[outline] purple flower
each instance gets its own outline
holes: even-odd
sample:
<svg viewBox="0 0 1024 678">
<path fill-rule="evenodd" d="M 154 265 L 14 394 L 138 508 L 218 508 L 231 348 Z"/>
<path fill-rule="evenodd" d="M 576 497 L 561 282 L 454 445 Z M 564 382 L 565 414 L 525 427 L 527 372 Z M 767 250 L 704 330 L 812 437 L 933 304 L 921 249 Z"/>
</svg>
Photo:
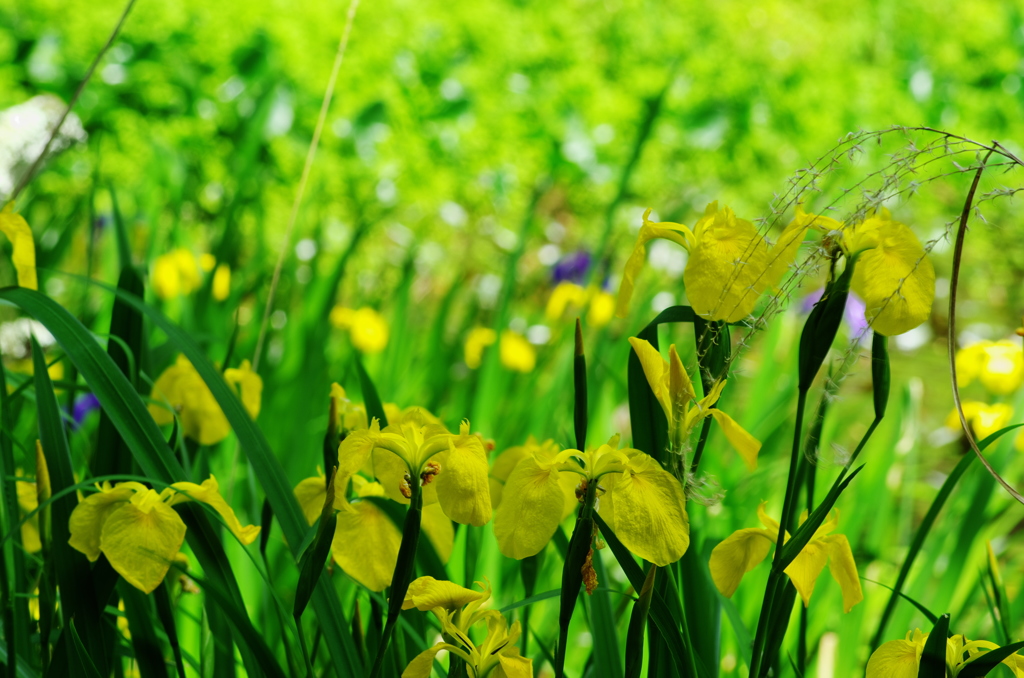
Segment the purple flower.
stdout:
<svg viewBox="0 0 1024 678">
<path fill-rule="evenodd" d="M 861 298 L 851 291 L 848 295 L 847 301 L 844 311 L 844 319 L 848 327 L 851 337 L 861 337 L 862 344 L 870 337 L 870 333 L 866 332 L 868 325 L 865 315 L 866 305 Z M 808 314 L 814 306 L 822 297 L 825 288 L 819 288 L 803 298 L 800 305 L 800 313 Z"/>
<path fill-rule="evenodd" d="M 568 254 L 561 258 L 553 267 L 552 275 L 554 284 L 567 281 L 579 284 L 582 283 L 591 264 L 591 254 L 585 250 L 579 250 Z"/>
<path fill-rule="evenodd" d="M 76 430 L 80 428 L 86 417 L 90 412 L 99 409 L 100 405 L 96 396 L 92 393 L 87 393 L 78 397 L 75 402 L 73 409 L 73 428 Z"/>
</svg>

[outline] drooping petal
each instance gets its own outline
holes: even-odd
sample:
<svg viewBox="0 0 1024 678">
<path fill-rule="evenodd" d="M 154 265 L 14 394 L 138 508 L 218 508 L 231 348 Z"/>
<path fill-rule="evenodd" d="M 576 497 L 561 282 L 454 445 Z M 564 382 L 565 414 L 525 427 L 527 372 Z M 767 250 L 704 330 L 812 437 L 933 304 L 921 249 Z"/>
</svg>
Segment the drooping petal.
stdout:
<svg viewBox="0 0 1024 678">
<path fill-rule="evenodd" d="M 711 409 L 710 414 L 720 426 L 727 439 L 743 460 L 749 471 L 755 470 L 757 466 L 758 454 L 761 447 L 761 443 L 724 412 L 718 409 Z"/>
<path fill-rule="evenodd" d="M 213 474 L 200 485 L 187 482 L 175 483 L 170 486 L 179 491 L 169 500 L 169 505 L 173 505 L 191 500 L 202 502 L 212 507 L 220 516 L 230 531 L 245 545 L 251 544 L 257 537 L 261 528 L 253 525 L 243 527 L 233 510 L 219 493 L 219 485 Z"/>
<path fill-rule="evenodd" d="M 616 313 L 617 317 L 625 317 L 634 290 L 636 277 L 643 268 L 646 261 L 646 243 L 653 239 L 661 238 L 673 241 L 688 250 L 690 245 L 686 237 L 691 234 L 688 228 L 682 225 L 668 222 L 653 223 L 648 221 L 647 217 L 651 210 L 647 210 L 644 215 L 644 222 L 638 234 L 634 248 L 625 266 L 617 298 Z"/>
<path fill-rule="evenodd" d="M 804 602 L 805 607 L 809 605 L 809 600 L 815 586 L 816 581 L 825 567 L 828 560 L 828 554 L 820 540 L 812 540 L 803 549 L 786 569 L 786 573 L 790 578 Z"/>
<path fill-rule="evenodd" d="M 429 576 L 422 576 L 410 583 L 402 608 L 406 610 L 414 607 L 421 611 L 427 611 L 439 608 L 450 611 L 459 609 L 473 602 L 482 600 L 488 596 L 487 592 L 468 589 L 446 580 L 438 580 Z"/>
<path fill-rule="evenodd" d="M 629 341 L 641 363 L 646 378 L 651 389 L 662 408 L 667 418 L 671 421 L 673 415 L 671 395 L 669 389 L 669 364 L 649 342 L 630 336 Z"/>
<path fill-rule="evenodd" d="M 526 457 L 516 466 L 506 482 L 503 500 L 494 515 L 494 531 L 502 554 L 509 558 L 520 559 L 537 554 L 549 542 L 563 517 L 563 510 L 566 502 L 565 493 L 561 484 L 561 476 L 575 476 L 569 473 L 560 473 L 553 464 L 543 462 L 534 457 Z"/>
<path fill-rule="evenodd" d="M 423 508 L 421 523 L 422 529 L 430 541 L 442 562 L 446 564 L 452 553 L 454 538 L 454 529 L 451 519 L 444 512 L 440 505 L 435 503 Z"/>
<path fill-rule="evenodd" d="M 715 547 L 712 552 L 709 567 L 715 585 L 723 595 L 730 597 L 734 594 L 745 574 L 762 562 L 774 544 L 777 534 L 765 529 L 755 528 L 745 528 L 735 532 Z"/>
<path fill-rule="evenodd" d="M 498 656 L 499 666 L 495 668 L 491 675 L 495 678 L 533 678 L 532 659 L 526 658 L 520 656 L 518 647 L 509 644 L 506 649 L 500 652 Z"/>
<path fill-rule="evenodd" d="M 487 455 L 480 436 L 469 432 L 469 422 L 463 421 L 460 436 L 451 436 L 449 442 L 449 452 L 438 456 L 442 467 L 435 481 L 438 501 L 446 514 L 454 521 L 467 525 L 482 526 L 490 520 L 492 512 L 489 487 Z"/>
<path fill-rule="evenodd" d="M 415 657 L 401 674 L 401 678 L 430 678 L 435 657 L 441 651 L 446 649 L 450 651 L 457 650 L 456 646 L 441 642 L 422 652 Z"/>
<path fill-rule="evenodd" d="M 866 678 L 918 678 L 920 658 L 923 647 L 908 640 L 901 639 L 885 642 L 871 655 L 866 670 Z"/>
<path fill-rule="evenodd" d="M 337 516 L 337 524 L 332 545 L 332 554 L 335 561 L 348 575 L 372 591 L 381 592 L 390 585 L 396 564 L 402 535 L 389 516 L 369 499 L 344 506 Z"/>
<path fill-rule="evenodd" d="M 161 500 L 155 491 L 149 490 L 145 493 L 137 493 L 130 502 L 125 502 L 109 514 L 103 526 L 100 537 L 100 548 L 114 569 L 128 582 L 145 593 L 150 593 L 161 583 L 184 540 L 186 526 L 178 514 Z"/>
<path fill-rule="evenodd" d="M 856 565 L 848 539 L 845 535 L 826 535 L 818 539 L 826 548 L 829 558 L 829 568 L 833 577 L 840 586 L 842 592 L 844 604 L 844 612 L 848 613 L 855 605 L 863 600 L 863 595 Z"/>
<path fill-rule="evenodd" d="M 31 229 L 25 219 L 20 215 L 13 212 L 13 202 L 9 202 L 0 213 L 0 232 L 4 233 L 11 242 L 13 247 L 12 260 L 16 273 L 18 286 L 38 290 L 34 241 Z"/>
<path fill-rule="evenodd" d="M 684 281 L 687 297 L 695 312 L 705 319 L 737 322 L 750 314 L 760 295 L 768 285 L 769 250 L 764 240 L 751 222 L 736 218 L 732 210 L 726 207 L 719 210 L 715 202 L 708 206 L 705 215 L 694 228 L 696 244 L 692 249 L 684 274 Z"/>
<path fill-rule="evenodd" d="M 887 212 L 883 212 L 854 227 L 849 234 L 844 233 L 848 248 L 869 247 L 872 242 L 878 243 L 861 253 L 854 272 L 851 287 L 864 301 L 866 306 L 865 315 L 874 330 L 886 336 L 898 335 L 916 327 L 930 317 L 935 290 L 935 276 L 933 267 L 917 237 L 909 227 L 890 218 Z"/>
<path fill-rule="evenodd" d="M 685 507 L 685 497 L 679 482 L 674 476 L 661 468 L 654 459 L 648 458 L 641 463 L 639 473 L 631 467 L 618 476 L 614 489 L 614 519 L 613 529 L 616 535 L 631 552 L 658 566 L 664 566 L 676 561 L 684 554 L 689 545 L 689 522 Z"/>
<path fill-rule="evenodd" d="M 110 514 L 128 501 L 136 491 L 135 484 L 130 485 L 126 483 L 87 496 L 73 509 L 69 522 L 70 537 L 69 543 L 72 547 L 86 555 L 90 561 L 95 562 L 99 557 L 101 550 L 100 541 L 103 527 Z M 144 486 L 138 485 L 146 490 Z"/>
<path fill-rule="evenodd" d="M 323 476 L 303 479 L 294 489 L 294 493 L 302 511 L 309 525 L 313 525 L 322 513 L 323 505 L 326 499 L 326 480 Z"/>
</svg>

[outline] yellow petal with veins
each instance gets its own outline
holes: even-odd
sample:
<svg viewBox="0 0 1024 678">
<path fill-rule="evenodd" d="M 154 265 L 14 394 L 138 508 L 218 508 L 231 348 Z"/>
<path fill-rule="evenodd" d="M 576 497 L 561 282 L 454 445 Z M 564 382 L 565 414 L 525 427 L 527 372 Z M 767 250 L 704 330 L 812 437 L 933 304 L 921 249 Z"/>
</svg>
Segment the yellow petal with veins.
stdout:
<svg viewBox="0 0 1024 678">
<path fill-rule="evenodd" d="M 685 507 L 685 498 L 679 482 L 673 475 L 663 470 L 657 462 L 648 457 L 642 471 L 636 472 L 630 467 L 617 477 L 614 490 L 614 513 L 612 529 L 616 535 L 631 552 L 659 566 L 664 566 L 676 561 L 684 554 L 689 545 L 689 522 Z"/>
<path fill-rule="evenodd" d="M 440 505 L 435 503 L 423 508 L 421 521 L 422 529 L 430 541 L 442 562 L 446 564 L 450 558 L 453 549 L 454 535 L 454 529 L 451 519 L 445 515 Z"/>
<path fill-rule="evenodd" d="M 106 518 L 100 537 L 100 548 L 114 569 L 129 583 L 146 593 L 150 593 L 161 583 L 184 540 L 186 526 L 178 514 L 161 500 L 155 491 L 149 490 L 145 493 L 137 493 L 130 502 L 123 503 Z"/>
<path fill-rule="evenodd" d="M 69 543 L 72 547 L 86 555 L 90 561 L 95 562 L 101 553 L 100 541 L 104 524 L 111 513 L 130 500 L 136 491 L 134 487 L 126 483 L 87 496 L 73 509 L 69 522 L 70 537 Z M 139 487 L 146 488 L 136 483 Z"/>
<path fill-rule="evenodd" d="M 200 485 L 187 482 L 175 483 L 170 486 L 179 491 L 172 496 L 167 505 L 171 506 L 191 500 L 202 502 L 212 507 L 220 516 L 229 530 L 236 536 L 243 545 L 251 544 L 257 537 L 261 528 L 253 525 L 243 527 L 233 510 L 219 493 L 219 485 L 213 474 Z"/>
<path fill-rule="evenodd" d="M 432 484 L 436 486 L 437 499 L 445 513 L 454 521 L 467 525 L 482 526 L 490 520 L 492 511 L 488 478 L 488 463 L 482 440 L 479 435 L 469 433 L 469 422 L 463 421 L 459 436 L 451 436 L 448 453 L 437 454 L 435 458 L 442 467 Z"/>
<path fill-rule="evenodd" d="M 889 641 L 879 646 L 870 657 L 866 670 L 866 678 L 918 678 L 920 659 L 928 634 L 923 634 L 917 630 L 912 641 L 910 632 L 905 639 Z"/>
<path fill-rule="evenodd" d="M 671 421 L 673 416 L 672 399 L 669 390 L 669 364 L 649 342 L 630 336 L 629 341 L 639 359 L 650 387 L 666 416 Z"/>
<path fill-rule="evenodd" d="M 849 612 L 855 605 L 864 599 L 856 565 L 847 536 L 839 534 L 820 537 L 820 541 L 825 547 L 828 554 L 830 572 L 841 588 L 844 604 L 844 612 Z"/>
<path fill-rule="evenodd" d="M 748 469 L 752 471 L 756 469 L 759 451 L 761 447 L 761 443 L 724 412 L 718 409 L 710 409 L 710 414 L 720 426 L 727 439 L 743 460 Z"/>
<path fill-rule="evenodd" d="M 625 317 L 634 290 L 636 277 L 642 269 L 646 261 L 646 243 L 653 239 L 667 239 L 675 242 L 686 249 L 690 249 L 687 237 L 692 235 L 688 228 L 682 225 L 668 222 L 652 223 L 646 219 L 651 210 L 649 209 L 644 213 L 643 224 L 639 232 L 632 252 L 626 264 L 621 282 L 616 305 L 616 316 Z"/>
<path fill-rule="evenodd" d="M 735 592 L 743 576 L 763 561 L 774 544 L 777 534 L 765 529 L 757 528 L 745 528 L 735 532 L 715 547 L 712 552 L 709 567 L 714 583 L 720 592 L 727 597 L 731 597 Z"/>
<path fill-rule="evenodd" d="M 369 499 L 346 505 L 337 515 L 337 524 L 332 546 L 332 554 L 335 561 L 348 575 L 372 591 L 381 592 L 390 585 L 396 564 L 402 535 L 391 519 Z"/>
<path fill-rule="evenodd" d="M 550 540 L 562 520 L 566 497 L 561 482 L 561 476 L 576 476 L 569 473 L 561 473 L 550 463 L 543 462 L 534 457 L 529 457 L 520 461 L 507 480 L 502 502 L 497 508 L 494 518 L 494 532 L 502 554 L 518 560 L 539 553 Z"/>
<path fill-rule="evenodd" d="M 446 580 L 438 580 L 429 576 L 422 576 L 410 583 L 402 608 L 406 610 L 414 607 L 421 611 L 427 611 L 437 608 L 448 610 L 455 610 L 463 607 L 474 601 L 479 601 L 488 597 L 487 592 L 468 589 Z"/>
</svg>

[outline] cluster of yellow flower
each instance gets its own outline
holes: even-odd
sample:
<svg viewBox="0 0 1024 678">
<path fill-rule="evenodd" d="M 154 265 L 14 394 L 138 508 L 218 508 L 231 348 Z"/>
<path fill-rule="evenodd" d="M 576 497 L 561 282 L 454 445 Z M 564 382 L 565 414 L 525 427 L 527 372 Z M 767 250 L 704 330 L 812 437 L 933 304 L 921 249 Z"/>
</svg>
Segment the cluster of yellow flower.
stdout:
<svg viewBox="0 0 1024 678">
<path fill-rule="evenodd" d="M 977 380 L 993 395 L 1000 397 L 1010 396 L 1019 390 L 1024 380 L 1024 348 L 1019 341 L 1006 339 L 998 341 L 980 341 L 959 350 L 955 357 L 959 386 L 966 386 Z M 1014 411 L 1012 404 L 1005 402 L 988 402 L 984 400 L 969 399 L 961 401 L 965 417 L 975 436 L 980 440 L 985 438 L 1010 424 Z M 954 408 L 945 421 L 947 427 L 957 431 L 962 430 L 958 412 Z M 1024 451 L 1024 431 L 1015 437 L 1014 443 L 1017 451 Z"/>
<path fill-rule="evenodd" d="M 166 300 L 190 295 L 202 285 L 202 273 L 213 271 L 213 278 L 211 282 L 211 294 L 216 301 L 223 301 L 230 295 L 231 279 L 231 268 L 225 263 L 217 264 L 216 259 L 212 254 L 204 253 L 197 258 L 190 249 L 178 248 L 166 254 L 157 257 L 154 262 L 151 277 L 153 288 L 160 298 Z"/>
</svg>

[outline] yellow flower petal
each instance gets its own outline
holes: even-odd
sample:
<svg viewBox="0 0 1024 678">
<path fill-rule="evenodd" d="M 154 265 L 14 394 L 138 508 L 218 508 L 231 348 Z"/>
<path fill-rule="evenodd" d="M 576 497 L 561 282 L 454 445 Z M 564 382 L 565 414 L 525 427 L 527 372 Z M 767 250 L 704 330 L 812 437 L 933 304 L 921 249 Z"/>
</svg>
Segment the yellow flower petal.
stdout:
<svg viewBox="0 0 1024 678">
<path fill-rule="evenodd" d="M 476 327 L 471 329 L 467 336 L 464 347 L 464 360 L 467 366 L 471 369 L 478 369 L 482 363 L 483 352 L 486 347 L 495 343 L 497 339 L 497 333 L 493 329 L 481 327 Z"/>
<path fill-rule="evenodd" d="M 608 324 L 614 316 L 616 301 L 615 297 L 609 293 L 604 291 L 598 291 L 593 294 L 590 301 L 588 312 L 586 318 L 587 325 L 593 328 L 601 328 Z"/>
<path fill-rule="evenodd" d="M 617 477 L 614 489 L 609 491 L 614 493 L 614 511 L 612 528 L 616 535 L 631 552 L 658 566 L 664 566 L 676 561 L 684 554 L 689 545 L 689 522 L 685 507 L 685 498 L 679 482 L 673 475 L 662 469 L 655 460 L 640 452 L 637 456 L 642 458 L 637 472 L 632 466 Z"/>
<path fill-rule="evenodd" d="M 854 271 L 851 287 L 865 302 L 865 315 L 874 330 L 886 336 L 898 335 L 917 327 L 930 316 L 935 289 L 934 270 L 920 242 L 909 227 L 893 220 L 884 211 L 844 231 L 844 238 L 848 251 L 855 252 L 860 248 L 870 247 L 861 253 Z"/>
<path fill-rule="evenodd" d="M 401 674 L 401 678 L 430 678 L 435 657 L 442 650 L 454 648 L 454 646 L 441 642 L 422 652 L 415 657 Z"/>
<path fill-rule="evenodd" d="M 735 532 L 715 547 L 712 552 L 709 567 L 715 585 L 723 595 L 730 597 L 734 594 L 745 574 L 762 562 L 775 542 L 777 532 L 773 534 L 770 530 L 758 528 L 745 528 Z"/>
<path fill-rule="evenodd" d="M 469 422 L 463 421 L 460 436 L 452 436 L 449 443 L 449 452 L 440 454 L 436 458 L 441 465 L 441 470 L 434 481 L 438 500 L 445 513 L 454 521 L 464 524 L 482 526 L 490 520 L 492 511 L 489 489 L 487 456 L 481 436 L 469 433 Z"/>
<path fill-rule="evenodd" d="M 643 224 L 639 232 L 632 252 L 626 263 L 619 289 L 616 307 L 616 316 L 625 317 L 634 289 L 636 276 L 640 273 L 646 261 L 646 243 L 653 239 L 667 239 L 675 242 L 686 249 L 690 249 L 690 244 L 686 238 L 692 235 L 688 228 L 682 225 L 668 222 L 652 223 L 646 219 L 652 210 L 648 209 L 643 216 Z"/>
<path fill-rule="evenodd" d="M 451 519 L 446 515 L 439 504 L 432 504 L 423 508 L 421 522 L 422 529 L 430 541 L 442 562 L 446 564 L 450 558 L 453 549 L 454 535 L 454 529 Z"/>
<path fill-rule="evenodd" d="M 262 379 L 256 372 L 252 371 L 250 360 L 243 360 L 238 368 L 229 368 L 224 371 L 225 380 L 230 384 L 238 388 L 240 398 L 245 408 L 254 420 L 259 414 L 261 405 L 261 398 L 263 386 Z"/>
<path fill-rule="evenodd" d="M 918 678 L 920 659 L 923 648 L 923 642 L 919 644 L 906 640 L 901 639 L 886 642 L 873 652 L 869 660 L 866 671 L 866 678 Z"/>
<path fill-rule="evenodd" d="M 178 514 L 161 500 L 155 491 L 149 490 L 145 493 L 137 492 L 130 502 L 123 503 L 106 518 L 100 537 L 100 548 L 114 569 L 129 583 L 146 593 L 150 593 L 161 583 L 184 540 L 186 526 Z"/>
<path fill-rule="evenodd" d="M 550 541 L 563 517 L 563 508 L 566 502 L 563 488 L 560 482 L 562 476 L 571 476 L 575 474 L 561 473 L 550 463 L 546 463 L 532 456 L 521 460 L 512 472 L 506 483 L 502 502 L 497 508 L 494 518 L 494 532 L 502 554 L 509 558 L 520 559 L 537 554 Z"/>
<path fill-rule="evenodd" d="M 184 434 L 203 445 L 213 445 L 224 439 L 230 433 L 230 425 L 205 382 L 185 355 L 179 355 L 174 365 L 166 369 L 155 381 L 151 397 L 155 402 L 150 404 L 148 410 L 158 425 L 173 422 L 173 412 L 178 412 Z"/>
<path fill-rule="evenodd" d="M 70 539 L 69 543 L 72 547 L 86 555 L 89 560 L 93 562 L 97 560 L 101 552 L 101 535 L 104 524 L 111 513 L 119 508 L 135 494 L 137 485 L 144 491 L 148 489 L 137 483 L 123 483 L 114 488 L 106 486 L 99 492 L 86 496 L 74 509 L 69 520 Z"/>
<path fill-rule="evenodd" d="M 863 600 L 863 595 L 855 562 L 849 542 L 846 536 L 840 534 L 821 537 L 819 541 L 825 546 L 829 559 L 829 568 L 833 577 L 839 584 L 842 592 L 844 604 L 844 612 L 848 613 L 855 605 Z"/>
<path fill-rule="evenodd" d="M 326 497 L 326 481 L 324 476 L 303 479 L 293 490 L 305 518 L 310 526 L 314 524 L 321 514 Z M 338 492 L 343 494 L 344 490 L 339 484 Z"/>
<path fill-rule="evenodd" d="M 349 323 L 349 331 L 353 345 L 362 352 L 370 354 L 382 352 L 386 347 L 389 339 L 389 328 L 387 322 L 381 314 L 369 307 L 363 307 L 354 312 Z"/>
<path fill-rule="evenodd" d="M 720 426 L 727 439 L 743 460 L 748 469 L 752 471 L 756 469 L 759 451 L 761 447 L 761 443 L 737 423 L 726 413 L 718 409 L 710 409 L 710 414 Z"/>
<path fill-rule="evenodd" d="M 809 604 L 809 600 L 814 588 L 817 579 L 825 568 L 828 558 L 828 554 L 820 543 L 816 540 L 812 539 L 785 570 L 803 600 L 805 607 Z"/>
<path fill-rule="evenodd" d="M 0 213 L 0 229 L 12 243 L 12 262 L 15 268 L 18 286 L 38 290 L 34 241 L 31 229 L 24 218 L 20 215 L 13 212 L 13 203 L 8 203 Z"/>
<path fill-rule="evenodd" d="M 571 282 L 563 281 L 556 286 L 549 297 L 545 313 L 547 320 L 552 322 L 560 319 L 566 310 L 570 306 L 576 310 L 582 309 L 588 298 L 587 291 L 582 287 Z"/>
<path fill-rule="evenodd" d="M 708 206 L 705 217 L 694 227 L 695 244 L 684 272 L 684 281 L 687 297 L 695 313 L 706 319 L 736 322 L 750 315 L 760 295 L 768 285 L 769 249 L 753 224 L 746 220 L 738 219 L 728 207 L 719 210 L 715 202 Z"/>
<path fill-rule="evenodd" d="M 531 372 L 534 368 L 536 363 L 536 351 L 526 338 L 511 330 L 504 330 L 501 334 L 501 338 L 499 346 L 500 361 L 507 369 L 525 373 Z"/>
<path fill-rule="evenodd" d="M 496 678 L 533 678 L 532 659 L 520 657 L 518 648 L 514 646 L 508 646 L 507 650 L 502 652 L 498 655 L 499 665 L 492 674 Z"/>
<path fill-rule="evenodd" d="M 641 363 L 646 378 L 655 396 L 667 417 L 671 422 L 673 413 L 671 396 L 669 390 L 669 364 L 649 342 L 630 336 L 629 341 Z"/>
<path fill-rule="evenodd" d="M 230 531 L 245 545 L 251 544 L 257 537 L 261 528 L 253 525 L 243 527 L 233 510 L 219 493 L 219 484 L 213 474 L 200 485 L 188 482 L 173 483 L 170 487 L 177 491 L 169 500 L 168 505 L 171 506 L 191 500 L 202 502 L 214 508 L 220 516 Z"/>
<path fill-rule="evenodd" d="M 379 592 L 390 586 L 398 555 L 402 535 L 391 519 L 371 501 L 366 500 L 347 505 L 337 514 L 337 525 L 331 551 L 335 562 L 351 577 L 371 590 Z"/>
<path fill-rule="evenodd" d="M 224 301 L 230 295 L 231 279 L 231 271 L 229 266 L 225 263 L 221 263 L 215 271 L 212 283 L 212 295 L 215 300 L 220 301 Z"/>
<path fill-rule="evenodd" d="M 446 580 L 437 580 L 431 576 L 418 577 L 410 584 L 402 607 L 405 611 L 414 607 L 421 611 L 427 611 L 437 608 L 448 610 L 455 610 L 463 607 L 474 601 L 480 601 L 489 596 L 487 592 L 468 589 Z"/>
</svg>

